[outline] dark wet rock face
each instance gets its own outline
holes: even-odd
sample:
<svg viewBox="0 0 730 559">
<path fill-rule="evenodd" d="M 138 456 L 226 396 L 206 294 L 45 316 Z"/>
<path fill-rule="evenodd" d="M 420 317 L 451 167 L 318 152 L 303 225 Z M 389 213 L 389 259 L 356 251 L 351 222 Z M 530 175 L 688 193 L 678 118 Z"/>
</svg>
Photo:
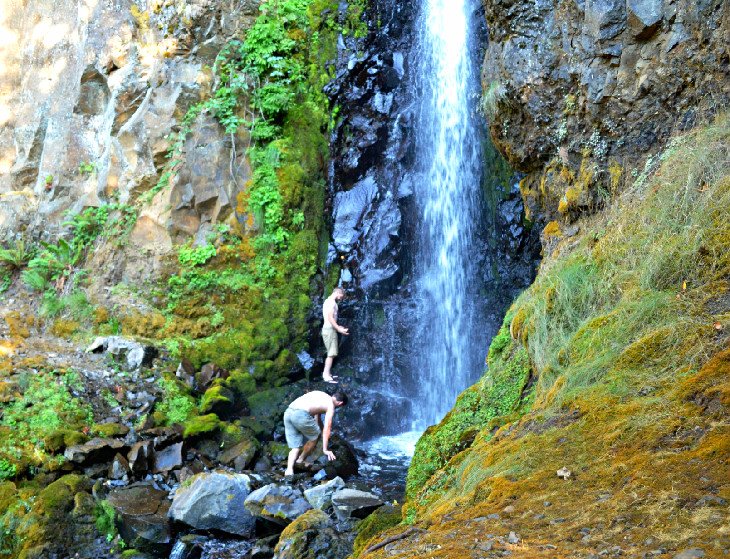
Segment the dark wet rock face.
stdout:
<svg viewBox="0 0 730 559">
<path fill-rule="evenodd" d="M 417 393 L 423 374 L 414 365 L 423 343 L 415 328 L 422 322 L 416 296 L 414 270 L 418 252 L 418 227 L 421 221 L 414 194 L 420 180 L 416 150 L 416 128 L 419 104 L 412 74 L 417 53 L 416 4 L 378 0 L 371 2 L 367 16 L 371 34 L 365 39 L 346 38 L 340 50 L 336 78 L 325 90 L 341 111 L 332 138 L 331 196 L 332 236 L 328 261 L 341 267 L 339 280 L 351 296 L 340 306 L 341 322 L 352 328 L 350 337 L 342 338 L 335 372 L 359 388 L 352 391 L 352 404 L 342 411 L 344 425 L 358 425 L 348 436 L 363 437 L 401 433 L 412 428 L 412 395 Z M 479 268 L 479 292 L 473 294 L 473 303 L 486 318 L 480 329 L 485 352 L 510 300 L 531 282 L 539 251 L 535 234 L 523 225 L 524 212 L 515 177 L 510 181 L 496 175 L 498 170 L 486 163 L 481 183 L 473 186 L 484 191 L 475 245 L 471 253 Z M 482 47 L 476 44 L 474 55 L 480 61 Z M 312 339 L 314 347 L 321 349 L 321 339 Z M 485 150 L 489 140 L 484 132 Z M 480 41 L 487 36 L 482 28 Z"/>
</svg>

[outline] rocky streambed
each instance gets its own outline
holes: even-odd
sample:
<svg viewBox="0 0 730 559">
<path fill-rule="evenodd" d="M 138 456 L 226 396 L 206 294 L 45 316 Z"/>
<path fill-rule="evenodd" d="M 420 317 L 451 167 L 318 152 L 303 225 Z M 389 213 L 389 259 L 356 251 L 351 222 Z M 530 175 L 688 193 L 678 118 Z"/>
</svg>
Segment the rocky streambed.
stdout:
<svg viewBox="0 0 730 559">
<path fill-rule="evenodd" d="M 367 441 L 354 420 L 355 410 L 339 420 L 330 444 L 338 459 L 328 462 L 319 447 L 292 479 L 283 476 L 288 449 L 284 443 L 281 416 L 288 402 L 305 391 L 332 387 L 303 379 L 286 386 L 253 392 L 246 398 L 211 406 L 210 413 L 194 415 L 182 423 L 168 421 L 185 399 L 170 399 L 169 383 L 190 384 L 190 390 L 204 395 L 213 387 L 224 387 L 230 373 L 210 363 L 195 371 L 188 362 L 176 363 L 164 351 L 121 336 L 99 337 L 86 347 L 44 334 L 32 327 L 25 332 L 2 332 L 18 344 L 9 347 L 5 365 L 12 370 L 3 388 L 8 411 L 14 410 L 28 393 L 28 375 L 66 391 L 72 400 L 83 404 L 92 426 L 64 425 L 41 443 L 46 455 L 44 464 L 19 468 L 14 478 L 0 484 L 0 497 L 20 496 L 29 485 L 42 488 L 19 518 L 38 525 L 40 532 L 29 538 L 23 528 L 17 532 L 18 538 L 35 544 L 22 551 L 25 557 L 173 557 L 177 559 L 241 557 L 309 557 L 315 549 L 317 557 L 344 558 L 351 554 L 359 523 L 374 512 L 394 514 L 393 502 L 400 500 L 413 439 L 393 437 Z M 73 370 L 75 381 L 66 385 L 60 381 Z M 358 387 L 351 382 L 347 387 L 357 400 Z M 29 414 L 37 407 L 28 402 Z"/>
</svg>

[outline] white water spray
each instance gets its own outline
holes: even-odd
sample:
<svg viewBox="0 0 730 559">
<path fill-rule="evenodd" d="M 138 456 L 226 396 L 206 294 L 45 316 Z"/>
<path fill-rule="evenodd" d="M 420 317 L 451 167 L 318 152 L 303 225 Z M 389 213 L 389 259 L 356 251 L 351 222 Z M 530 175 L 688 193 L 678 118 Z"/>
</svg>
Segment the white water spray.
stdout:
<svg viewBox="0 0 730 559">
<path fill-rule="evenodd" d="M 470 297 L 475 291 L 475 267 L 470 256 L 474 241 L 474 227 L 479 215 L 480 169 L 480 140 L 477 123 L 473 121 L 474 89 L 476 74 L 469 56 L 471 0 L 425 0 L 418 26 L 420 37 L 415 84 L 421 98 L 417 130 L 418 154 L 421 177 L 416 194 L 422 217 L 419 252 L 416 264 L 418 290 L 424 324 L 421 336 L 421 400 L 418 405 L 417 426 L 421 428 L 439 421 L 452 406 L 458 393 L 469 385 L 482 370 L 482 336 L 475 332 L 478 322 Z"/>
</svg>

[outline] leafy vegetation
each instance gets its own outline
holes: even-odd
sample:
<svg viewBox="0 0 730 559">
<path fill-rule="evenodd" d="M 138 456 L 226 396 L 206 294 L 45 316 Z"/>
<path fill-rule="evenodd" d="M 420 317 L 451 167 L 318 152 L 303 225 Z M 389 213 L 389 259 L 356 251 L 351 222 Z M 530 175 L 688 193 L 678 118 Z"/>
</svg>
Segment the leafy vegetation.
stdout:
<svg viewBox="0 0 730 559">
<path fill-rule="evenodd" d="M 163 390 L 163 398 L 161 402 L 157 403 L 155 407 L 156 419 L 159 424 L 169 425 L 177 423 L 182 425 L 195 414 L 196 407 L 194 399 L 188 395 L 186 391 L 177 380 L 164 378 L 159 379 L 160 386 Z"/>
<path fill-rule="evenodd" d="M 168 327 L 159 332 L 170 348 L 188 357 L 197 365 L 210 360 L 237 371 L 253 367 L 258 382 L 275 383 L 285 377 L 295 358 L 290 349 L 303 346 L 306 330 L 305 319 L 310 303 L 311 281 L 321 260 L 326 164 L 328 157 L 328 131 L 332 120 L 330 104 L 321 89 L 331 79 L 338 33 L 354 32 L 350 22 L 352 11 L 342 15 L 333 0 L 272 0 L 262 3 L 259 17 L 243 39 L 230 42 L 219 54 L 214 65 L 216 84 L 211 97 L 189 109 L 161 180 L 169 180 L 182 154 L 184 139 L 201 113 L 211 114 L 231 135 L 246 127 L 252 141 L 248 154 L 253 176 L 245 191 L 236 201 L 236 214 L 246 222 L 238 231 L 218 231 L 208 237 L 206 245 L 182 247 L 178 253 L 179 271 L 169 277 L 164 294 Z"/>
<path fill-rule="evenodd" d="M 71 393 L 80 387 L 80 378 L 77 372 L 48 372 L 42 371 L 38 373 L 25 373 L 21 378 L 21 387 L 22 395 L 4 407 L 4 412 L 0 421 L 0 458 L 15 466 L 41 465 L 47 457 L 46 446 L 50 436 L 67 429 L 81 429 L 92 424 L 93 418 L 91 407 L 84 401 Z"/>
</svg>

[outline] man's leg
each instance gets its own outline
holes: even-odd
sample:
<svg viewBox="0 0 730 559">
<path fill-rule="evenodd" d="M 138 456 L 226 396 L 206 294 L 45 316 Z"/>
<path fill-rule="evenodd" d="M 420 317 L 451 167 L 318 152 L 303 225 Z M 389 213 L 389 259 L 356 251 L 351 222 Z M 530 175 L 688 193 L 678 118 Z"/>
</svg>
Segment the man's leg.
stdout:
<svg viewBox="0 0 730 559">
<path fill-rule="evenodd" d="M 333 380 L 331 373 L 331 369 L 333 364 L 334 358 L 328 356 L 325 360 L 325 366 L 323 372 L 323 379 L 328 382 Z"/>
<path fill-rule="evenodd" d="M 301 447 L 299 448 L 292 448 L 289 453 L 288 457 L 287 468 L 285 472 L 285 476 L 289 476 L 294 475 L 294 465 L 302 449 Z"/>
<path fill-rule="evenodd" d="M 306 458 L 312 451 L 315 447 L 318 439 L 313 439 L 315 440 L 310 440 L 305 443 L 301 450 L 301 454 L 300 454 L 298 459 L 295 463 L 302 464 Z"/>
</svg>

